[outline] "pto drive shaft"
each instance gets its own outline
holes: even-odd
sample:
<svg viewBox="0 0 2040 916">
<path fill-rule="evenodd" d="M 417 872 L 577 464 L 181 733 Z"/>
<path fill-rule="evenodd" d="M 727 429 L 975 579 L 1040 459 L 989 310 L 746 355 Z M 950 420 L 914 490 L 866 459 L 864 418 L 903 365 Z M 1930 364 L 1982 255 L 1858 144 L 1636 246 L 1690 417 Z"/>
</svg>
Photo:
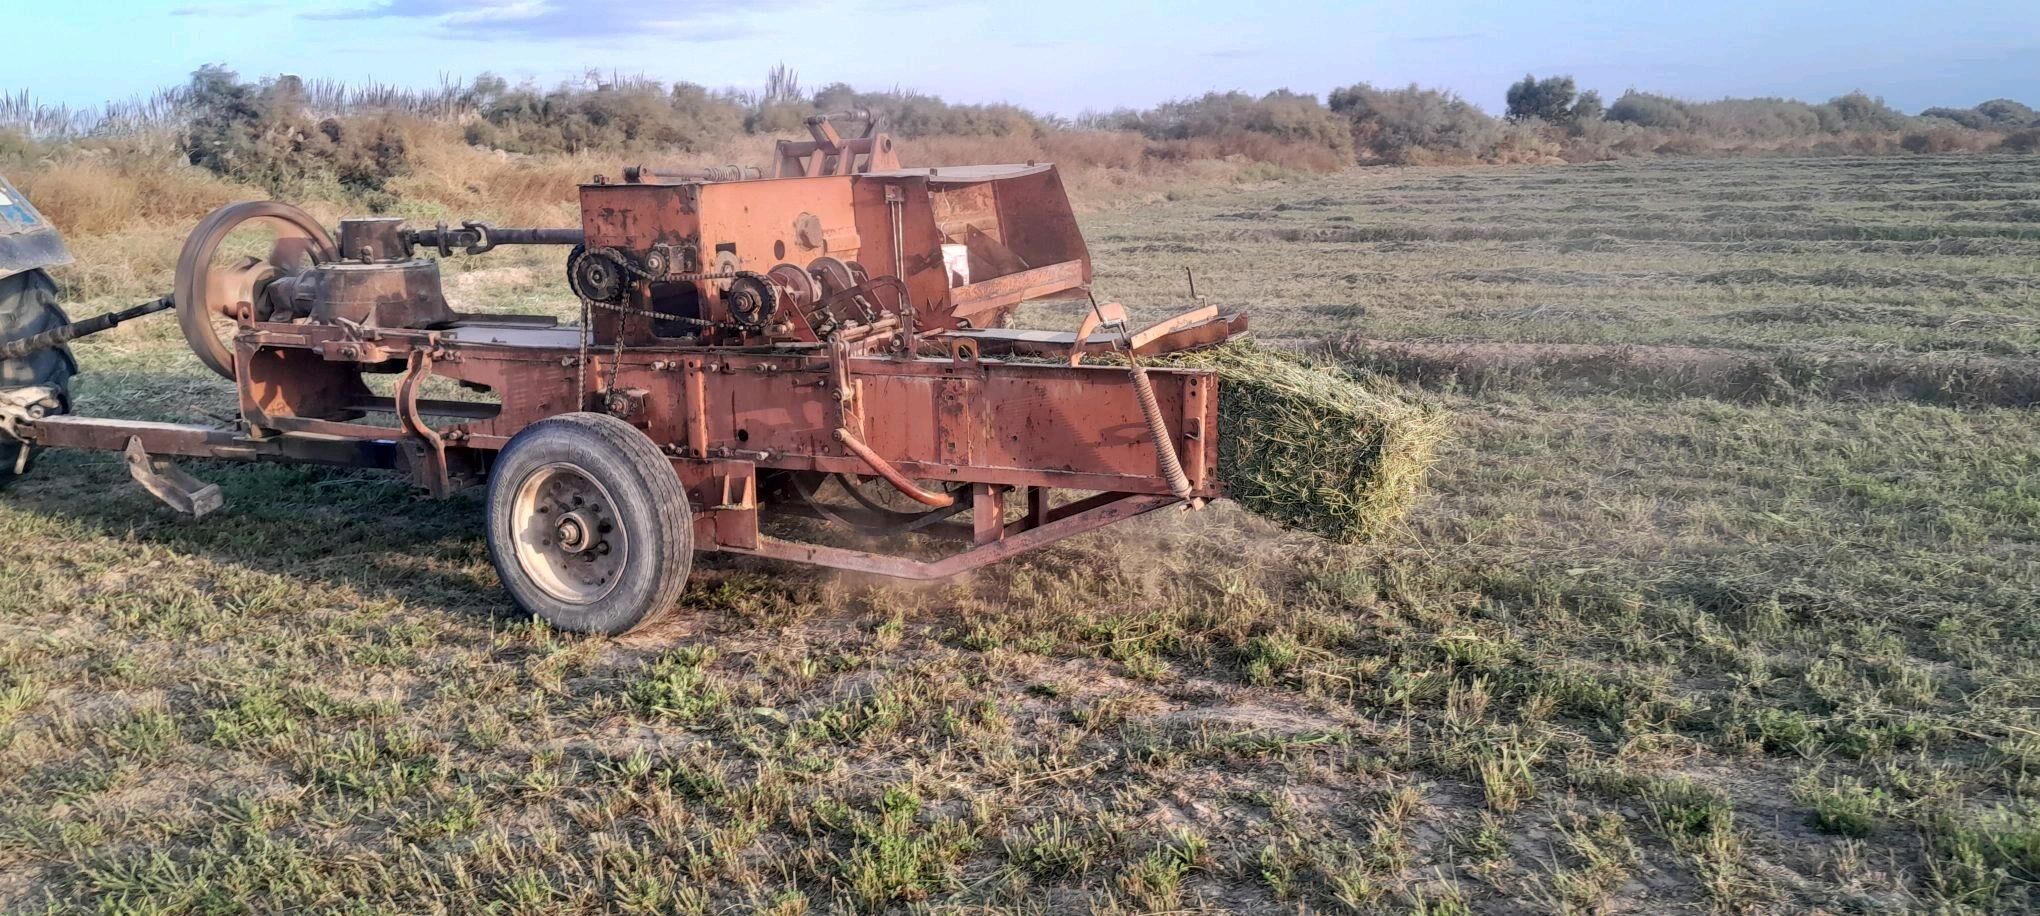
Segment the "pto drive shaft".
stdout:
<svg viewBox="0 0 2040 916">
<path fill-rule="evenodd" d="M 64 345 L 72 340 L 104 331 L 129 320 L 172 308 L 174 304 L 171 296 L 166 295 L 121 311 L 108 313 L 65 324 L 31 336 L 0 344 L 0 359 L 16 359 L 32 353 Z"/>
</svg>

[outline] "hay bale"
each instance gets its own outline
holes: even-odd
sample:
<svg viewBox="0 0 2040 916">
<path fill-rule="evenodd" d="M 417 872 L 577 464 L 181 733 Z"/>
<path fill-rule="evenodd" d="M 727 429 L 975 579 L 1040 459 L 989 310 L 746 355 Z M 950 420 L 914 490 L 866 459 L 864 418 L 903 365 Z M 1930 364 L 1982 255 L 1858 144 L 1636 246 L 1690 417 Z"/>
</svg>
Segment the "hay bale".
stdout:
<svg viewBox="0 0 2040 916">
<path fill-rule="evenodd" d="M 1314 365 L 1299 357 L 1241 341 L 1207 349 L 1174 354 L 1155 360 L 1155 365 L 1212 369 L 1220 376 L 1220 477 L 1229 497 L 1249 510 L 1284 525 L 1343 543 L 1359 543 L 1380 536 L 1405 515 L 1433 460 L 1434 446 L 1444 437 L 1447 419 L 1440 409 L 1378 378 L 1356 376 L 1334 367 Z"/>
</svg>

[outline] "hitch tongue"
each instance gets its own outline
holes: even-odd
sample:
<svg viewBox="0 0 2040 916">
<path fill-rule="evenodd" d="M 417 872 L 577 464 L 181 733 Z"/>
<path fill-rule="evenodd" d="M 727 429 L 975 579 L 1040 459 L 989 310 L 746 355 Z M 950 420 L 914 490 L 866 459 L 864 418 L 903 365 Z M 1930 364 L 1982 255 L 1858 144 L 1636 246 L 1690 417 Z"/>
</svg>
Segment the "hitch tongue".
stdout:
<svg viewBox="0 0 2040 916">
<path fill-rule="evenodd" d="M 146 452 L 139 437 L 130 437 L 124 451 L 128 469 L 134 480 L 173 510 L 193 518 L 200 518 L 224 505 L 223 493 L 217 484 L 206 484 L 178 468 L 168 460 L 153 458 Z"/>
</svg>

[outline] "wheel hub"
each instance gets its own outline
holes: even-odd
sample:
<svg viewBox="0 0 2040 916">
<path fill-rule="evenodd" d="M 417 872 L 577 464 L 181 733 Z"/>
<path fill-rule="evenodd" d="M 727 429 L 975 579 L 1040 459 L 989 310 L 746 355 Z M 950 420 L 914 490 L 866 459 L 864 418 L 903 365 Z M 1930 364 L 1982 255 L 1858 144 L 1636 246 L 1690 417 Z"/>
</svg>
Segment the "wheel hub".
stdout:
<svg viewBox="0 0 2040 916">
<path fill-rule="evenodd" d="M 564 550 L 577 553 L 587 550 L 591 545 L 588 535 L 593 527 L 581 512 L 571 512 L 561 517 L 556 527 L 558 545 Z"/>
<path fill-rule="evenodd" d="M 528 475 L 516 490 L 516 561 L 541 588 L 559 600 L 580 604 L 596 602 L 614 588 L 627 557 L 628 540 L 608 491 L 579 468 L 562 463 L 543 466 Z"/>
</svg>

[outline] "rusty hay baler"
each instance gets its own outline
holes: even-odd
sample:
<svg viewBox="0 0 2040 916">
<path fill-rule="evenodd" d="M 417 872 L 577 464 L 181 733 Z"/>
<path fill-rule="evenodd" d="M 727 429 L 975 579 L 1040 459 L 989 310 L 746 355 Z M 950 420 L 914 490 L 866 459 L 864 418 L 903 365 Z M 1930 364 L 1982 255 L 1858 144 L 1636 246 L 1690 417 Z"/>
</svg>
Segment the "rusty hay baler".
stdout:
<svg viewBox="0 0 2040 916">
<path fill-rule="evenodd" d="M 176 468 L 170 458 L 261 459 L 395 469 L 435 496 L 486 482 L 488 550 L 507 591 L 520 606 L 566 629 L 620 633 L 654 620 L 677 602 L 697 550 L 716 550 L 911 579 L 940 579 L 1157 509 L 1216 499 L 1218 379 L 1209 371 L 1142 367 L 1138 356 L 1215 343 L 1245 329 L 1244 316 L 1204 308 L 1134 332 L 1117 305 L 1092 303 L 1074 333 L 1006 329 L 1015 308 L 1031 299 L 1088 297 L 1092 265 L 1056 169 L 1046 164 L 901 169 L 882 130 L 847 139 L 819 117 L 810 142 L 782 142 L 770 178 L 744 167 L 685 171 L 636 168 L 580 186 L 580 227 L 509 230 L 475 222 L 419 228 L 388 218 L 342 220 L 336 238 L 300 209 L 274 201 L 231 204 L 207 216 L 185 242 L 171 295 L 130 313 L 173 307 L 198 358 L 238 387 L 239 422 L 220 427 L 70 415 L 65 391 L 32 387 L 0 395 L 0 415 L 24 465 L 31 449 L 75 448 L 123 451 L 134 477 L 177 509 L 198 516 L 220 505 L 219 492 Z M 560 245 L 582 320 L 570 326 L 542 316 L 456 313 L 443 295 L 436 255 L 480 254 L 505 245 Z M 932 560 L 775 536 L 780 514 L 804 516 L 869 536 L 909 532 L 961 541 L 961 548 Z M 237 255 L 237 243 L 263 229 L 266 251 Z M 1085 364 L 1103 350 L 1134 358 Z"/>
</svg>

